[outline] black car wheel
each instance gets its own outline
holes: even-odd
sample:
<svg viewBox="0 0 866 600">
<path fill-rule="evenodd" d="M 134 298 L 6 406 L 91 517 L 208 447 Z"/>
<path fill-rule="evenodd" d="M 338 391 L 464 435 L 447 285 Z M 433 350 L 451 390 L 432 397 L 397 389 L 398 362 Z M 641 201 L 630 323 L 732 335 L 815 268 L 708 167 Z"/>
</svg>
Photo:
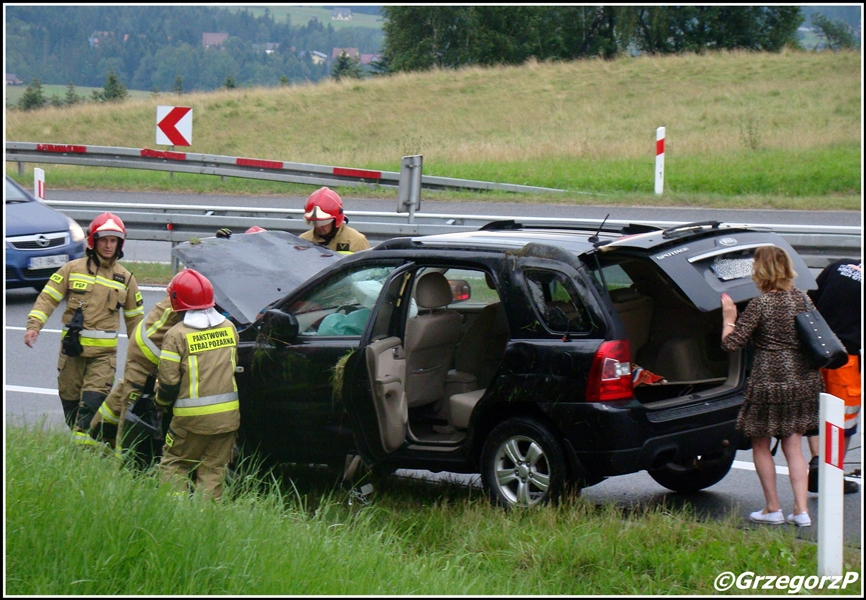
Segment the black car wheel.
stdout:
<svg viewBox="0 0 866 600">
<path fill-rule="evenodd" d="M 560 445 L 553 433 L 545 426 L 533 419 L 520 417 L 508 420 L 495 427 L 484 443 L 482 454 L 482 484 L 493 502 L 504 507 L 527 507 L 557 499 L 563 492 L 567 476 L 565 459 Z"/>
<path fill-rule="evenodd" d="M 711 486 L 722 480 L 731 469 L 736 453 L 735 449 L 711 455 L 698 456 L 683 463 L 669 463 L 662 468 L 648 471 L 649 475 L 659 484 L 675 492 L 695 492 Z"/>
</svg>

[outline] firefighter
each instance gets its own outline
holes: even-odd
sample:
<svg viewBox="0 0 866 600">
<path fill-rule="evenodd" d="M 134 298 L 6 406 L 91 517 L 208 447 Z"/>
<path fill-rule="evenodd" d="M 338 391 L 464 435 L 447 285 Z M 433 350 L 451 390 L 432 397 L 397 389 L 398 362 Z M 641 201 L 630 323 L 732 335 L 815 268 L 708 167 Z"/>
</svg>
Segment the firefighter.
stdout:
<svg viewBox="0 0 866 600">
<path fill-rule="evenodd" d="M 327 187 L 322 187 L 310 195 L 305 204 L 304 221 L 314 229 L 303 233 L 299 237 L 343 254 L 347 254 L 370 248 L 367 238 L 355 229 L 347 225 L 348 221 L 344 213 L 341 198 L 337 193 Z"/>
<path fill-rule="evenodd" d="M 151 394 L 158 368 L 162 345 L 166 332 L 182 319 L 183 313 L 175 312 L 167 295 L 155 305 L 144 319 L 139 322 L 129 340 L 123 378 L 113 388 L 91 421 L 91 436 L 97 439 L 105 439 L 119 451 L 130 450 L 132 456 L 142 467 L 147 466 L 154 455 L 152 445 L 148 443 L 156 432 L 161 433 L 156 418 L 145 418 L 156 415 L 144 413 L 149 409 L 141 405 L 128 419 L 126 410 L 132 405 L 142 400 L 142 393 Z"/>
<path fill-rule="evenodd" d="M 173 416 L 166 436 L 159 468 L 163 481 L 170 481 L 178 493 L 188 492 L 188 476 L 195 471 L 197 489 L 217 499 L 221 498 L 226 467 L 230 460 L 240 421 L 238 396 L 235 378 L 237 331 L 234 325 L 215 310 L 213 285 L 202 275 L 193 269 L 184 269 L 175 276 L 167 287 L 172 309 L 183 314 L 183 318 L 165 334 L 160 358 L 155 403 L 162 409 L 173 408 Z"/>
<path fill-rule="evenodd" d="M 58 389 L 66 423 L 73 432 L 73 441 L 86 444 L 95 443 L 88 433 L 91 420 L 110 391 L 115 377 L 118 334 L 121 314 L 125 320 L 127 333 L 132 332 L 144 314 L 143 300 L 134 276 L 117 262 L 121 257 L 126 231 L 122 220 L 108 211 L 94 218 L 88 229 L 85 257 L 68 262 L 54 273 L 39 295 L 28 317 L 24 341 L 29 347 L 33 347 L 41 330 L 62 300 L 67 302 L 61 321 L 67 328 L 62 333 L 61 351 L 58 362 Z"/>
</svg>

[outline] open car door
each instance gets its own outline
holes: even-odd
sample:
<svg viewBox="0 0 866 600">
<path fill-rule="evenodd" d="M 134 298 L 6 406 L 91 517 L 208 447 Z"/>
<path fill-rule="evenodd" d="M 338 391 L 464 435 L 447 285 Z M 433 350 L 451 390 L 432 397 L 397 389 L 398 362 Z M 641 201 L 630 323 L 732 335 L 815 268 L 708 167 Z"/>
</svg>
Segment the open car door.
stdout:
<svg viewBox="0 0 866 600">
<path fill-rule="evenodd" d="M 347 398 L 349 412 L 352 417 L 357 449 L 367 463 L 372 464 L 402 447 L 406 440 L 408 417 L 408 407 L 405 391 L 406 368 L 402 337 L 406 319 L 409 313 L 410 293 L 409 284 L 414 263 L 409 263 L 395 270 L 385 282 L 367 326 L 360 351 L 352 366 L 353 384 Z"/>
</svg>

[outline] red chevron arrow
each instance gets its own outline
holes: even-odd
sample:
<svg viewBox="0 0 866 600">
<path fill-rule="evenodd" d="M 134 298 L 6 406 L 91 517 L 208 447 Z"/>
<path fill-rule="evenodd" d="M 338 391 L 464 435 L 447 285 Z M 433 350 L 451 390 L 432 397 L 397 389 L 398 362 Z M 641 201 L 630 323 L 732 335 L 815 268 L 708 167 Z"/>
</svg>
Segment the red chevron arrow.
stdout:
<svg viewBox="0 0 866 600">
<path fill-rule="evenodd" d="M 184 146 L 188 146 L 192 144 L 177 130 L 176 125 L 188 112 L 192 110 L 191 107 L 175 107 L 156 125 L 169 139 L 173 145 Z"/>
</svg>

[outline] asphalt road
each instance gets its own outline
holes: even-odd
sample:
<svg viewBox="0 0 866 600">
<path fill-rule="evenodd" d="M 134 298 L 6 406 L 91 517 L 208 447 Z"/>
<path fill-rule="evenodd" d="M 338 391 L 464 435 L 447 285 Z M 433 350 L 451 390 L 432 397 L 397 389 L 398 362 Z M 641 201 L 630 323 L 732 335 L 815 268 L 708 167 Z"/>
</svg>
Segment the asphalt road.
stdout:
<svg viewBox="0 0 866 600">
<path fill-rule="evenodd" d="M 56 365 L 60 335 L 60 311 L 55 311 L 32 350 L 23 343 L 26 316 L 36 298 L 36 292 L 31 290 L 10 290 L 5 293 L 5 373 L 4 396 L 6 423 L 16 425 L 44 422 L 47 427 L 63 428 L 62 412 L 56 390 Z M 704 491 L 693 494 L 675 494 L 661 487 L 644 472 L 611 478 L 584 491 L 585 497 L 598 504 L 614 504 L 629 509 L 660 506 L 672 508 L 688 506 L 703 519 L 722 520 L 733 514 L 741 518 L 745 529 L 762 526 L 748 522 L 748 513 L 763 506 L 763 497 L 758 480 L 752 466 L 751 452 L 739 452 L 734 467 L 725 479 Z M 844 544 L 856 548 L 861 548 L 862 493 L 844 496 Z M 783 510 L 790 511 L 793 501 L 783 454 L 780 450 L 775 458 L 779 474 L 778 487 Z M 805 540 L 818 540 L 818 494 L 809 494 L 808 506 L 814 523 L 811 528 L 796 528 L 795 535 Z M 846 458 L 845 472 L 861 468 L 862 434 L 857 435 Z M 151 307 L 164 295 L 160 288 L 144 288 L 145 308 Z M 444 475 L 470 485 L 479 485 L 477 476 Z M 431 478 L 444 476 L 416 471 L 399 471 L 398 475 Z M 127 339 L 122 335 L 119 345 L 119 357 L 125 357 Z M 118 376 L 122 375 L 123 360 L 118 360 Z"/>
<path fill-rule="evenodd" d="M 715 220 L 731 223 L 846 226 L 862 225 L 862 212 L 853 211 L 751 210 L 665 207 L 583 206 L 570 203 L 544 204 L 528 204 L 516 202 L 459 202 L 429 201 L 422 198 L 420 214 L 483 215 L 506 218 L 525 216 L 552 218 L 558 217 L 567 218 L 603 219 L 607 216 L 614 220 L 693 222 Z M 273 195 L 261 196 L 238 196 L 142 192 L 66 191 L 49 189 L 46 197 L 50 200 L 83 201 L 118 203 L 146 203 L 256 208 L 303 208 L 306 197 Z M 170 262 L 170 244 L 166 242 L 148 242 L 131 240 L 125 246 L 126 260 L 138 261 Z M 343 197 L 344 207 L 351 222 L 352 211 L 396 212 L 396 192 L 393 200 Z"/>
</svg>

